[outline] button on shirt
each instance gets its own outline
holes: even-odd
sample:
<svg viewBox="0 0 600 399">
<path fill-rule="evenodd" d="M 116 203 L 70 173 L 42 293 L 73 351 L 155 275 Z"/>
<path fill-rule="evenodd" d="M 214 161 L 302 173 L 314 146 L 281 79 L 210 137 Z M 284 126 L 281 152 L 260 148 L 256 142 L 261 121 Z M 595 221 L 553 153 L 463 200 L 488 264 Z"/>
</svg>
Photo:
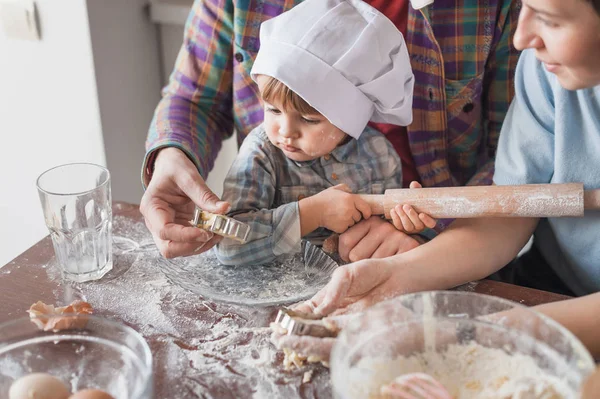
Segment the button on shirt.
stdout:
<svg viewBox="0 0 600 399">
<path fill-rule="evenodd" d="M 247 136 L 225 180 L 223 198 L 232 205 L 229 215 L 250 225 L 251 231 L 248 242 L 242 245 L 235 241 L 226 239 L 217 246 L 217 255 L 221 263 L 230 265 L 261 264 L 274 260 L 276 256 L 288 253 L 294 253 L 300 251 L 301 235 L 298 201 L 303 198 L 314 195 L 332 186 L 343 183 L 348 185 L 353 193 L 368 194 L 382 194 L 386 189 L 402 187 L 401 162 L 393 147 L 383 135 L 370 127 L 366 128 L 358 140 L 354 139 L 336 148 L 332 153 L 314 160 L 303 162 L 292 161 L 270 142 L 262 124 Z M 324 238 L 331 234 L 327 229 L 320 229 L 304 237 L 311 240 Z"/>
</svg>

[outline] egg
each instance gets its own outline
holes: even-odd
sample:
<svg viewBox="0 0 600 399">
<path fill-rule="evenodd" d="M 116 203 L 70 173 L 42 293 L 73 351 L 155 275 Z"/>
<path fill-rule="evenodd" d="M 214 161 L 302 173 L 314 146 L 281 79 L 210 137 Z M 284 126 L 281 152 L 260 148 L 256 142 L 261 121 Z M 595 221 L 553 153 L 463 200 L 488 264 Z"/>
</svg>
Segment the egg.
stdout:
<svg viewBox="0 0 600 399">
<path fill-rule="evenodd" d="M 78 391 L 67 399 L 114 399 L 114 397 L 107 393 L 103 391 L 95 389 L 86 389 Z"/>
<path fill-rule="evenodd" d="M 68 399 L 70 392 L 67 386 L 59 379 L 49 374 L 43 373 L 34 373 L 22 377 L 16 380 L 11 386 L 9 390 L 9 399 Z"/>
</svg>

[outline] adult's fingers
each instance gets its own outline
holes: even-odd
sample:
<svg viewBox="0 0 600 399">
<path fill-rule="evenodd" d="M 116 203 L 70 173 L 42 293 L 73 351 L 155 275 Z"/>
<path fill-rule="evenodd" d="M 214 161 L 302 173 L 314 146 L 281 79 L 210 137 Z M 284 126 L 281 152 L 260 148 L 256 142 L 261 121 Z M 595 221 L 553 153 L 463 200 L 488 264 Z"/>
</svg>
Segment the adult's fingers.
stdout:
<svg viewBox="0 0 600 399">
<path fill-rule="evenodd" d="M 397 254 L 398 248 L 394 239 L 390 239 L 382 242 L 379 246 L 373 253 L 370 258 L 377 259 L 386 258 Z"/>
<path fill-rule="evenodd" d="M 407 252 L 419 246 L 420 244 L 421 243 L 414 238 L 412 237 L 419 237 L 418 235 L 412 236 L 404 233 L 404 237 L 400 240 L 397 241 L 397 250 L 396 254 L 400 254 L 406 252 Z"/>
<path fill-rule="evenodd" d="M 159 235 L 159 233 L 166 225 L 174 222 L 175 218 L 175 210 L 167 203 L 152 196 L 150 189 L 144 194 L 141 202 L 140 211 L 144 217 L 147 226 L 153 235 L 154 234 Z"/>
<path fill-rule="evenodd" d="M 175 176 L 176 182 L 180 189 L 199 207 L 210 212 L 221 214 L 225 213 L 229 210 L 230 206 L 227 202 L 220 200 L 210 189 L 206 184 L 198 172 L 194 169 L 193 171 L 186 174 L 183 173 Z"/>
<path fill-rule="evenodd" d="M 317 303 L 316 314 L 326 315 L 341 307 L 346 298 L 361 296 L 368 293 L 374 289 L 389 277 L 390 269 L 386 262 L 367 260 L 346 265 L 336 269 L 332 276 L 331 280 L 326 286 L 321 298 L 313 298 L 313 302 Z"/>
<path fill-rule="evenodd" d="M 200 242 L 177 242 L 169 240 L 163 240 L 159 237 L 153 234 L 154 240 L 162 256 L 168 259 L 183 256 L 189 256 L 199 254 L 210 249 L 220 241 L 223 237 L 216 235 L 212 236 L 210 232 L 211 236 L 208 240 Z"/>
<path fill-rule="evenodd" d="M 354 246 L 349 253 L 348 257 L 351 262 L 355 262 L 360 260 L 367 259 L 371 258 L 373 254 L 385 239 L 384 237 L 381 237 L 371 232 Z"/>
<path fill-rule="evenodd" d="M 367 235 L 370 229 L 371 221 L 362 221 L 347 230 L 339 236 L 338 248 L 338 252 L 340 256 L 343 260 L 347 262 L 350 260 L 349 257 L 350 252 L 355 246 L 361 240 Z"/>
<path fill-rule="evenodd" d="M 178 242 L 199 242 L 203 243 L 209 240 L 213 237 L 212 233 L 196 227 L 188 226 L 184 226 L 174 223 L 169 223 L 157 232 L 158 237 L 162 240 L 168 240 Z"/>
</svg>

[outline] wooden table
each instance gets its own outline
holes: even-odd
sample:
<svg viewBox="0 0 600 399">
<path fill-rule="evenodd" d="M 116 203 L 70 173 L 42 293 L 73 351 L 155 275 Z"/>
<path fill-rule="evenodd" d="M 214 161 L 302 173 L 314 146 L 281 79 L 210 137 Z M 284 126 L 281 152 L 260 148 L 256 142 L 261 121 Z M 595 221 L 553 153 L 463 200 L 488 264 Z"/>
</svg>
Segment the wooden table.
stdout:
<svg viewBox="0 0 600 399">
<path fill-rule="evenodd" d="M 311 383 L 301 383 L 305 370 L 285 371 L 281 364 L 282 356 L 269 342 L 268 324 L 274 317 L 275 309 L 234 306 L 214 303 L 170 283 L 160 270 L 157 254 L 128 252 L 115 257 L 115 270 L 98 282 L 79 284 L 63 282 L 54 263 L 54 254 L 50 238 L 46 237 L 0 270 L 0 322 L 26 316 L 25 310 L 38 300 L 51 304 L 64 304 L 79 298 L 86 300 L 94 306 L 96 314 L 119 320 L 133 327 L 145 337 L 151 348 L 154 360 L 155 398 L 237 398 L 248 397 L 323 398 L 332 397 L 328 370 L 321 366 L 313 365 L 308 368 L 314 370 Z M 560 295 L 486 280 L 465 285 L 459 289 L 498 296 L 530 306 L 567 298 Z M 114 203 L 114 236 L 129 238 L 139 245 L 139 250 L 153 247 L 150 235 L 145 228 L 137 206 L 125 203 Z"/>
</svg>

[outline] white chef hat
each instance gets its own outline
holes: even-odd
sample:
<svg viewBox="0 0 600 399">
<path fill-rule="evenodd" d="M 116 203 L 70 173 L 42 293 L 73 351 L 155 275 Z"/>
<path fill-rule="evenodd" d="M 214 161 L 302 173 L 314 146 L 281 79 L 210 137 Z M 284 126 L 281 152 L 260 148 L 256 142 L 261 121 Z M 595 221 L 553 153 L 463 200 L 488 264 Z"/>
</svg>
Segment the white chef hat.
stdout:
<svg viewBox="0 0 600 399">
<path fill-rule="evenodd" d="M 374 8 L 360 0 L 306 0 L 289 11 L 263 23 L 260 29 L 260 49 L 251 72 L 253 79 L 258 75 L 266 75 L 279 80 L 327 118 L 333 124 L 354 138 L 358 138 L 369 121 L 388 123 L 406 126 L 412 122 L 412 98 L 414 79 L 405 43 L 402 34 L 388 18 Z"/>
</svg>

